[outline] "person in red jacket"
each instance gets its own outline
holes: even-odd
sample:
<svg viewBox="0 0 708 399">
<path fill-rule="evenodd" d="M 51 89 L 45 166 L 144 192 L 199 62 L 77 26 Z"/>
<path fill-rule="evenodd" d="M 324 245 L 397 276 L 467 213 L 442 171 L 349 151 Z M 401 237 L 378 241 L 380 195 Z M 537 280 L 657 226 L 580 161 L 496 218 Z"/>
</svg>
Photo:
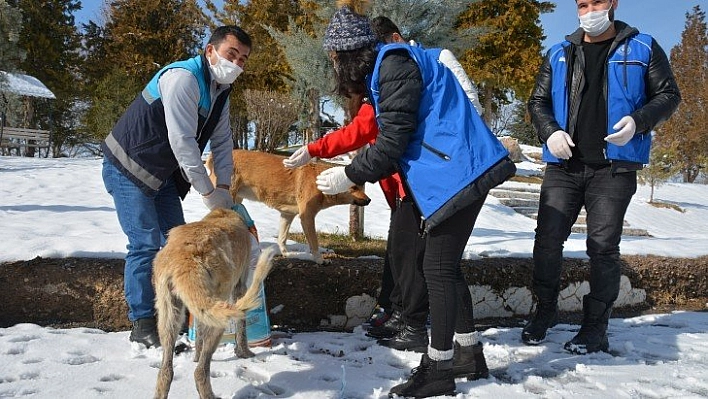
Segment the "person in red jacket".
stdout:
<svg viewBox="0 0 708 399">
<path fill-rule="evenodd" d="M 407 200 L 399 175 L 394 174 L 379 181 L 386 200 L 391 210 L 391 217 L 380 293 L 378 299 L 378 305 L 384 309 L 384 316 L 377 319 L 379 323 L 372 323 L 373 328 L 366 334 L 379 340 L 379 344 L 390 347 L 395 343 L 395 349 L 405 350 L 426 351 L 428 340 L 427 330 L 424 323 L 427 318 L 427 293 L 425 289 L 413 295 L 424 298 L 419 309 L 403 308 L 406 304 L 402 299 L 401 286 L 398 282 L 398 272 L 403 266 L 422 264 L 423 248 L 424 241 L 419 234 L 419 226 L 410 222 L 419 218 L 411 216 L 411 212 L 416 212 L 412 202 Z M 374 143 L 379 132 L 374 109 L 362 92 L 350 92 L 349 103 L 349 115 L 355 115 L 350 124 L 326 135 L 317 141 L 304 145 L 282 162 L 286 168 L 293 168 L 304 165 L 314 157 L 329 158 L 358 149 L 365 145 Z M 393 342 L 387 339 L 405 330 L 406 326 L 411 330 L 403 339 Z"/>
</svg>

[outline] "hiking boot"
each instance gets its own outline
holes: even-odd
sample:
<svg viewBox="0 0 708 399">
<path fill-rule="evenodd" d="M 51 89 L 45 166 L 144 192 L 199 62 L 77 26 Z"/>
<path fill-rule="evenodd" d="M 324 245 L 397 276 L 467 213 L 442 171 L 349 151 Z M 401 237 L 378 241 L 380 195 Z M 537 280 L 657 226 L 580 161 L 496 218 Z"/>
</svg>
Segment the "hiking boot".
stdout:
<svg viewBox="0 0 708 399">
<path fill-rule="evenodd" d="M 609 343 L 607 335 L 607 330 L 612 304 L 607 304 L 585 295 L 583 299 L 583 308 L 584 314 L 582 324 L 578 334 L 569 341 L 564 344 L 564 349 L 570 353 L 582 355 L 599 351 L 608 352 L 609 348 Z"/>
<path fill-rule="evenodd" d="M 440 361 L 432 361 L 427 354 L 423 354 L 420 365 L 412 370 L 412 374 L 406 382 L 390 388 L 389 398 L 398 397 L 404 397 L 425 398 L 433 396 L 446 395 L 454 395 L 456 386 L 454 381 L 452 359 Z"/>
<path fill-rule="evenodd" d="M 545 341 L 547 330 L 556 324 L 558 319 L 557 302 L 552 303 L 538 303 L 536 311 L 533 317 L 523 328 L 521 336 L 523 342 L 527 345 L 537 345 Z"/>
<path fill-rule="evenodd" d="M 131 342 L 136 342 L 145 345 L 146 348 L 156 347 L 160 347 L 160 340 L 157 331 L 155 318 L 144 318 L 132 322 L 132 330 L 129 338 Z"/>
<path fill-rule="evenodd" d="M 403 329 L 399 331 L 396 335 L 389 339 L 381 339 L 376 342 L 382 346 L 398 350 L 411 351 L 422 353 L 426 352 L 428 347 L 429 341 L 427 328 L 424 326 L 420 327 L 416 327 L 409 325 L 405 325 Z"/>
<path fill-rule="evenodd" d="M 453 371 L 454 378 L 465 378 L 469 381 L 485 378 L 485 379 L 489 376 L 489 372 L 483 352 L 483 344 L 480 342 L 471 346 L 461 346 L 458 342 L 454 342 Z"/>
<path fill-rule="evenodd" d="M 398 311 L 393 311 L 393 312 L 386 322 L 379 326 L 371 328 L 366 334 L 366 336 L 378 339 L 390 338 L 396 335 L 404 326 L 401 313 Z"/>
</svg>

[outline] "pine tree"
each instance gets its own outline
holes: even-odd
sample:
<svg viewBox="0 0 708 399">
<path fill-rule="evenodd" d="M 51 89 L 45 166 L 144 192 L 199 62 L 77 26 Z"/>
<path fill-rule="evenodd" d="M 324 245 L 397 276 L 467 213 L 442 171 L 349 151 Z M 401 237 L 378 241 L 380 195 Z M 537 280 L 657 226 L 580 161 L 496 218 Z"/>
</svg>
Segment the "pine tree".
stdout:
<svg viewBox="0 0 708 399">
<path fill-rule="evenodd" d="M 24 52 L 20 48 L 18 44 L 20 33 L 22 26 L 22 13 L 18 8 L 11 5 L 5 0 L 0 0 L 0 71 L 11 72 L 15 71 L 18 65 L 22 60 L 24 56 Z M 0 83 L 5 78 L 0 74 Z"/>
<path fill-rule="evenodd" d="M 392 20 L 399 28 L 403 37 L 417 42 L 429 48 L 438 47 L 450 49 L 454 53 L 461 52 L 476 45 L 477 37 L 483 31 L 475 26 L 469 26 L 461 30 L 458 25 L 458 19 L 464 11 L 475 6 L 480 0 L 442 0 L 430 1 L 408 0 L 382 0 L 372 2 L 370 15 L 374 17 L 379 16 L 385 16 Z"/>
<path fill-rule="evenodd" d="M 292 72 L 284 54 L 285 49 L 268 32 L 268 28 L 278 32 L 286 31 L 290 25 L 290 20 L 304 22 L 302 8 L 308 6 L 308 2 L 268 0 L 255 0 L 247 1 L 225 0 L 222 9 L 217 8 L 212 0 L 204 0 L 205 6 L 212 15 L 216 23 L 212 23 L 212 28 L 218 25 L 225 25 L 234 24 L 239 26 L 251 36 L 253 47 L 243 74 L 234 86 L 231 99 L 232 127 L 234 131 L 235 140 L 243 149 L 248 141 L 247 116 L 246 105 L 243 99 L 245 90 L 256 90 L 277 91 L 283 93 L 290 93 L 293 80 Z"/>
<path fill-rule="evenodd" d="M 129 75 L 147 82 L 157 70 L 172 62 L 188 58 L 197 54 L 201 47 L 205 34 L 205 17 L 196 0 L 113 0 L 108 10 L 109 21 L 106 23 L 105 30 L 107 37 L 105 54 L 107 58 L 101 62 L 113 63 Z"/>
<path fill-rule="evenodd" d="M 684 182 L 693 182 L 708 165 L 708 114 L 705 109 L 708 99 L 708 30 L 705 18 L 705 13 L 700 6 L 694 6 L 692 13 L 687 13 L 685 27 L 679 44 L 671 50 L 670 60 L 678 86 L 681 92 L 682 100 L 677 111 L 661 129 L 658 138 L 665 148 L 671 148 L 672 162 L 677 164 L 683 176 Z"/>
<path fill-rule="evenodd" d="M 35 77 L 45 84 L 56 96 L 55 100 L 38 99 L 27 101 L 26 105 L 32 108 L 27 115 L 33 114 L 30 120 L 24 122 L 32 127 L 52 130 L 52 152 L 54 156 L 58 155 L 63 144 L 75 136 L 77 123 L 74 112 L 79 96 L 75 89 L 79 65 L 81 61 L 79 56 L 80 36 L 75 26 L 73 13 L 81 8 L 79 0 L 46 0 L 42 2 L 26 1 L 16 1 L 24 20 L 18 44 L 26 53 L 26 58 L 18 65 L 21 70 Z M 26 156 L 34 156 L 34 148 L 29 147 Z"/>
<path fill-rule="evenodd" d="M 0 71 L 9 72 L 13 72 L 17 70 L 18 66 L 24 57 L 24 53 L 18 45 L 20 31 L 22 27 L 22 15 L 19 9 L 10 5 L 6 0 L 0 0 Z M 18 98 L 4 88 L 6 78 L 4 74 L 0 73 L 0 122 L 3 126 L 8 125 L 7 121 L 7 117 L 11 110 L 18 106 Z"/>
<path fill-rule="evenodd" d="M 494 119 L 498 107 L 509 102 L 510 97 L 524 101 L 528 98 L 535 82 L 535 76 L 542 62 L 541 51 L 541 42 L 545 37 L 539 21 L 539 15 L 553 10 L 555 5 L 549 1 L 527 0 L 482 0 L 467 9 L 461 16 L 459 21 L 462 28 L 476 27 L 487 29 L 479 38 L 479 44 L 465 53 L 460 62 L 478 86 L 482 103 L 485 109 L 484 117 L 489 123 Z"/>
<path fill-rule="evenodd" d="M 84 26 L 84 41 L 87 51 L 84 72 L 91 95 L 90 104 L 84 120 L 87 131 L 97 139 L 104 138 L 125 109 L 156 71 L 172 62 L 189 58 L 199 54 L 205 34 L 206 17 L 196 0 L 114 0 L 107 4 L 104 13 L 107 22 L 101 26 L 92 21 Z"/>
</svg>

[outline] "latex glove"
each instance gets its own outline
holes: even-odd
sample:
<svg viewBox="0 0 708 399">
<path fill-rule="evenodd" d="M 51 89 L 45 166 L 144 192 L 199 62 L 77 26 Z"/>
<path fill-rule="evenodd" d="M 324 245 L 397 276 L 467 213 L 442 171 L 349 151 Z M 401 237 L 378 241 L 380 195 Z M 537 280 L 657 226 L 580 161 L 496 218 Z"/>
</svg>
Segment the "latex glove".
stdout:
<svg viewBox="0 0 708 399">
<path fill-rule="evenodd" d="M 547 139 L 546 144 L 551 154 L 557 158 L 562 159 L 569 159 L 572 155 L 571 147 L 575 147 L 575 145 L 571 138 L 569 134 L 562 130 L 557 130 Z"/>
<path fill-rule="evenodd" d="M 218 208 L 222 208 L 231 209 L 234 204 L 233 200 L 228 190 L 224 188 L 216 187 L 211 193 L 202 196 L 203 201 L 209 210 L 213 210 Z"/>
<path fill-rule="evenodd" d="M 619 131 L 609 135 L 603 139 L 608 142 L 619 146 L 623 146 L 629 142 L 633 137 L 636 131 L 636 124 L 634 120 L 631 116 L 623 116 L 612 128 Z"/>
<path fill-rule="evenodd" d="M 327 195 L 333 195 L 347 191 L 349 188 L 355 185 L 345 174 L 345 167 L 341 166 L 327 169 L 319 174 L 316 179 L 317 188 L 323 193 Z"/>
<path fill-rule="evenodd" d="M 284 167 L 292 169 L 306 164 L 311 160 L 311 156 L 308 150 L 307 145 L 304 145 L 294 152 L 290 157 L 282 160 Z"/>
</svg>

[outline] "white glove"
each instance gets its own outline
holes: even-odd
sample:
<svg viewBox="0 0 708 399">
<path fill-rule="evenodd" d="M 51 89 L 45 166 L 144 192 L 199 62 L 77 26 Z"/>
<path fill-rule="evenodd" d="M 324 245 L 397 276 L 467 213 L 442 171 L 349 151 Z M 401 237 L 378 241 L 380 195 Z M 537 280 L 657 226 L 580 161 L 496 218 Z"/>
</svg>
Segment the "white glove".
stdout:
<svg viewBox="0 0 708 399">
<path fill-rule="evenodd" d="M 217 187 L 211 193 L 202 196 L 203 201 L 209 210 L 213 210 L 219 208 L 223 208 L 230 209 L 234 204 L 233 199 L 230 194 L 228 189 Z"/>
<path fill-rule="evenodd" d="M 311 156 L 308 150 L 307 145 L 304 145 L 294 152 L 289 158 L 283 159 L 283 163 L 284 167 L 292 169 L 306 164 L 311 160 Z"/>
<path fill-rule="evenodd" d="M 569 134 L 562 130 L 557 130 L 547 139 L 546 144 L 551 154 L 557 158 L 562 159 L 568 159 L 572 156 L 572 152 L 570 147 L 575 147 L 575 145 L 571 138 Z"/>
<path fill-rule="evenodd" d="M 612 128 L 620 131 L 609 135 L 603 139 L 608 142 L 619 146 L 623 146 L 629 142 L 633 137 L 635 133 L 636 129 L 636 124 L 634 120 L 631 116 L 623 116 Z"/>
<path fill-rule="evenodd" d="M 345 167 L 341 166 L 327 169 L 320 173 L 316 179 L 317 188 L 323 193 L 327 195 L 333 195 L 347 191 L 351 187 L 355 185 L 345 174 Z"/>
</svg>

